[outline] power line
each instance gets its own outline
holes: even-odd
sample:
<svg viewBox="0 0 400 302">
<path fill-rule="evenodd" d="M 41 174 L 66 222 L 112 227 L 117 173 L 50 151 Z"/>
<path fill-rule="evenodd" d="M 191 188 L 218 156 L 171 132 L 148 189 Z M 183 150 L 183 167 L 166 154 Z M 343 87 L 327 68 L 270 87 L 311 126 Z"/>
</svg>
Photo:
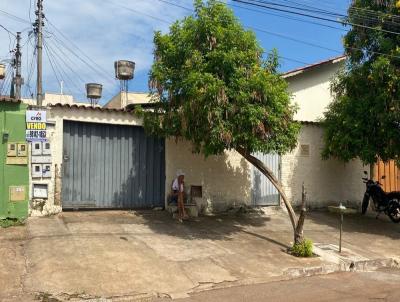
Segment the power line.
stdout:
<svg viewBox="0 0 400 302">
<path fill-rule="evenodd" d="M 327 13 L 333 13 L 341 16 L 345 16 L 344 14 L 340 14 L 324 9 L 319 8 L 314 6 L 305 4 L 305 3 L 301 3 L 294 1 L 287 0 L 283 0 L 284 2 L 289 3 L 302 7 L 304 7 L 315 10 Z M 304 1 L 307 3 L 311 3 L 308 1 Z M 329 7 L 332 8 L 334 7 Z M 320 6 L 320 3 L 319 4 Z"/>
<path fill-rule="evenodd" d="M 50 63 L 53 59 L 54 70 L 55 68 L 54 72 L 59 74 L 61 81 L 63 81 L 63 83 L 65 83 L 66 92 L 72 95 L 73 93 L 73 92 L 70 88 L 69 83 L 70 79 L 65 71 L 59 66 L 55 63 L 56 59 L 54 54 L 50 51 L 48 45 L 46 44 L 47 49 L 49 57 L 49 59 Z M 80 89 L 77 92 L 79 96 L 81 94 Z M 69 81 L 65 81 L 65 78 L 69 79 L 67 80 Z M 59 79 L 57 83 L 61 83 Z"/>
<path fill-rule="evenodd" d="M 25 94 L 28 93 L 28 89 L 29 91 L 29 95 L 32 99 L 34 94 L 33 92 L 32 92 L 30 84 L 32 77 L 36 67 L 34 63 L 35 63 L 36 55 L 36 49 L 31 40 L 30 39 L 30 44 L 33 50 L 33 54 L 32 55 L 30 64 L 28 64 L 28 71 L 27 69 L 28 74 L 27 81 L 25 85 L 26 86 L 25 93 Z M 37 92 L 35 91 L 34 91 L 35 93 Z"/>
<path fill-rule="evenodd" d="M 53 65 L 53 63 L 50 57 L 49 51 L 50 52 L 48 48 L 47 43 L 44 43 L 44 45 L 48 59 L 54 74 L 56 78 L 58 83 L 60 83 L 60 80 L 57 74 Z"/>
<path fill-rule="evenodd" d="M 62 31 L 60 30 L 52 23 L 46 18 L 47 22 L 68 42 L 75 48 L 80 52 L 85 59 L 84 59 L 67 45 L 64 41 L 57 37 L 56 33 L 52 33 L 54 34 L 54 39 L 59 43 L 72 54 L 91 69 L 97 74 L 103 74 L 105 78 L 106 79 L 111 83 L 115 84 L 115 82 L 110 80 L 109 79 L 110 76 L 108 72 L 100 66 L 92 59 L 87 55 L 72 41 L 66 37 Z M 89 64 L 86 60 L 87 60 L 93 64 Z"/>
<path fill-rule="evenodd" d="M 324 46 L 316 43 L 310 42 L 287 35 L 262 29 L 244 25 L 244 27 L 245 27 L 252 30 L 275 36 L 292 41 L 313 47 L 322 49 L 334 52 L 340 54 L 344 53 L 343 52 L 343 51 Z M 389 57 L 400 58 L 399 56 L 392 55 L 373 51 L 375 52 L 370 52 L 372 53 L 387 56 Z M 360 48 L 350 47 L 343 47 L 346 49 L 356 50 L 359 51 L 364 51 Z M 286 57 L 280 57 L 287 60 L 290 60 L 296 62 L 302 62 L 295 59 L 291 59 Z M 168 3 L 168 1 L 161 1 L 164 2 Z M 190 9 L 188 8 L 186 7 L 186 9 Z M 160 1 L 162 0 L 157 0 Z"/>
<path fill-rule="evenodd" d="M 398 18 L 400 21 L 400 15 L 392 14 L 380 11 L 373 10 L 365 8 L 351 6 L 348 10 L 349 12 L 352 11 L 361 16 L 367 19 L 376 19 L 377 17 L 381 17 L 385 16 L 394 18 Z M 339 16 L 345 18 L 347 17 L 347 14 L 339 14 L 335 12 L 322 9 L 321 9 L 317 7 L 294 1 L 288 0 L 280 0 L 286 3 L 291 3 L 298 6 L 293 7 L 292 5 L 292 8 L 297 9 L 302 9 L 305 7 L 315 11 L 316 12 L 323 12 L 327 14 L 328 15 L 335 16 Z M 275 5 L 279 5 L 282 6 L 282 5 L 264 1 L 252 0 L 254 1 L 263 3 L 267 3 Z M 336 7 L 332 6 L 329 7 L 336 10 Z M 319 1 L 318 5 L 320 5 L 322 1 Z M 309 3 L 311 2 L 309 1 L 304 1 Z M 362 12 L 361 14 L 359 13 Z"/>
<path fill-rule="evenodd" d="M 156 1 L 162 2 L 168 4 L 172 6 L 178 7 L 191 12 L 194 12 L 194 10 L 188 7 L 187 7 L 173 3 L 170 2 L 165 0 L 158 0 Z M 306 63 L 306 62 L 295 59 L 282 56 L 279 55 L 278 57 L 285 60 L 294 62 L 306 65 L 310 65 L 310 63 Z M 261 31 L 265 33 L 269 33 L 275 35 L 283 37 L 282 36 L 282 35 L 275 33 L 264 31 L 260 29 L 256 29 L 251 27 L 245 26 L 246 27 L 255 30 Z M 241 6 L 231 5 L 234 6 L 239 7 Z M 323 47 L 318 47 L 321 48 L 325 48 Z M 220 2 L 224 4 L 226 3 Z M 163 20 L 166 22 L 169 22 L 167 21 Z M 245 9 L 247 8 L 242 8 Z M 330 50 L 332 49 L 327 49 Z M 307 43 L 306 41 L 305 43 Z"/>
<path fill-rule="evenodd" d="M 4 26 L 0 24 L 0 27 L 4 29 L 7 33 L 14 36 L 15 37 L 17 36 L 9 30 Z"/>
<path fill-rule="evenodd" d="M 171 2 L 164 0 L 157 0 L 157 1 L 171 5 L 177 7 L 181 8 L 185 10 L 193 12 L 193 9 L 187 7 Z"/>
<path fill-rule="evenodd" d="M 85 83 L 85 80 L 83 80 L 78 72 L 69 66 L 66 62 L 67 58 L 72 65 L 72 66 L 78 69 L 76 65 L 70 58 L 63 50 L 60 46 L 59 48 L 55 42 L 54 45 L 54 49 L 52 46 L 51 48 L 52 52 L 56 54 L 57 56 L 68 68 L 75 76 L 78 79 L 83 83 Z M 54 50 L 55 47 L 61 55 Z M 50 47 L 49 43 L 48 46 L 49 47 Z"/>
<path fill-rule="evenodd" d="M 29 24 L 31 23 L 30 21 L 26 20 L 12 14 L 0 9 L 0 14 L 2 14 L 14 20 L 15 21 L 16 21 Z"/>
<path fill-rule="evenodd" d="M 107 82 L 112 85 L 115 85 L 115 81 L 111 81 L 107 73 L 107 77 L 104 77 L 105 74 L 100 73 L 99 71 L 95 69 L 92 65 L 87 62 L 74 52 L 66 45 L 61 40 L 56 37 L 58 36 L 53 36 L 54 47 L 62 54 L 62 57 L 66 58 L 76 69 L 80 69 L 79 68 L 76 63 L 72 61 L 72 60 L 68 54 L 62 49 L 64 49 L 72 53 L 74 56 L 76 58 L 82 62 L 90 68 L 97 76 L 101 77 L 101 79 L 106 81 Z M 85 84 L 86 83 L 77 73 L 77 77 Z M 104 85 L 104 90 L 108 92 L 108 90 Z M 72 68 L 68 68 L 73 72 L 75 72 Z M 53 50 L 56 54 L 58 53 Z M 56 44 L 59 43 L 60 45 Z"/>
<path fill-rule="evenodd" d="M 250 29 L 267 34 L 275 36 L 288 40 L 306 45 L 313 47 L 322 49 L 338 53 L 343 53 L 342 51 L 328 47 L 327 47 L 314 43 L 299 39 L 292 36 L 287 35 L 270 31 L 258 28 L 252 27 L 247 27 Z"/>
<path fill-rule="evenodd" d="M 238 5 L 230 3 L 227 3 L 219 1 L 220 2 L 228 5 L 235 8 L 239 8 L 244 10 L 251 11 L 267 15 L 275 16 L 291 20 L 293 20 L 305 23 L 317 25 L 324 27 L 345 31 L 348 31 L 344 29 L 343 28 L 331 26 L 326 24 L 316 22 L 292 17 L 273 13 L 245 7 Z M 156 0 L 170 5 L 173 6 L 181 8 L 187 11 L 193 12 L 193 9 L 164 0 Z"/>
<path fill-rule="evenodd" d="M 300 8 L 299 6 L 296 7 L 296 6 L 281 4 L 273 2 L 265 1 L 253 0 L 254 2 L 258 2 L 258 3 L 271 5 L 280 7 L 287 8 L 304 11 L 312 13 L 316 13 L 329 16 L 346 17 L 346 16 L 342 14 L 338 14 L 334 12 L 323 10 L 314 7 L 303 5 L 302 6 L 304 7 Z M 299 5 L 298 3 L 296 4 Z M 312 8 L 307 8 L 310 7 Z"/>
<path fill-rule="evenodd" d="M 240 5 L 230 3 L 229 6 L 242 9 L 245 10 L 255 12 L 266 15 L 275 16 L 286 19 L 291 20 L 292 20 L 304 23 L 316 25 L 323 27 L 334 29 L 347 32 L 347 30 L 343 28 L 333 26 L 326 24 L 313 21 L 304 19 L 297 18 L 289 16 L 279 14 L 270 12 L 264 10 L 260 10 L 242 6 Z"/>
<path fill-rule="evenodd" d="M 257 0 L 252 0 L 259 3 L 292 8 L 296 10 L 304 11 L 304 6 L 312 8 L 308 11 L 314 11 L 315 13 L 324 12 L 325 15 L 335 17 L 341 17 L 343 23 L 355 26 L 365 27 L 365 25 L 347 21 L 343 18 L 347 18 L 347 15 L 341 14 L 336 13 L 331 11 L 321 10 L 318 8 L 311 6 L 304 5 L 297 2 L 286 0 L 284 1 L 287 2 L 294 3 L 298 5 L 297 7 L 291 6 L 286 6 L 270 2 Z M 372 10 L 368 10 L 369 15 L 361 15 L 357 12 L 357 8 L 349 8 L 349 15 L 353 10 L 353 15 L 359 18 L 360 21 L 379 21 L 377 17 L 381 17 L 385 14 Z M 392 21 L 386 21 L 382 21 L 386 24 L 391 23 L 391 24 L 400 25 Z M 374 29 L 373 27 L 369 29 Z"/>
<path fill-rule="evenodd" d="M 358 24 L 350 22 L 343 20 L 341 21 L 324 17 L 322 17 L 318 16 L 290 10 L 282 8 L 276 7 L 266 4 L 260 4 L 263 3 L 267 3 L 262 1 L 252 2 L 244 0 L 231 0 L 233 1 L 241 3 L 248 5 L 262 8 L 272 10 L 288 13 L 316 19 L 329 22 L 336 23 L 344 25 L 350 25 L 354 27 L 359 27 L 372 30 L 384 32 L 394 34 L 396 35 L 400 35 L 400 33 L 379 28 L 375 28 L 370 26 Z"/>
<path fill-rule="evenodd" d="M 146 16 L 153 19 L 164 23 L 171 24 L 172 22 L 164 20 L 160 18 L 142 12 L 125 6 L 118 3 L 116 3 L 113 1 L 109 1 L 109 3 L 111 3 L 116 6 L 120 6 L 119 7 L 127 10 L 130 11 L 134 12 L 141 15 Z M 165 2 L 166 4 L 166 1 Z"/>
<path fill-rule="evenodd" d="M 68 76 L 67 78 L 73 85 L 77 90 L 77 92 L 81 93 L 85 95 L 84 87 L 85 81 L 80 77 L 79 73 L 72 68 L 66 61 L 64 58 L 64 56 L 56 52 L 52 46 L 46 42 L 46 44 L 48 48 L 53 55 L 54 61 L 56 65 L 57 63 L 56 58 L 68 69 L 73 76 L 73 80 Z M 64 70 L 64 74 L 67 75 L 69 74 L 60 66 L 59 66 L 61 70 Z"/>
<path fill-rule="evenodd" d="M 303 65 L 311 65 L 313 64 L 309 63 L 299 60 L 283 56 L 279 55 L 278 56 L 278 57 L 284 60 L 295 62 L 295 63 L 299 63 Z"/>
<path fill-rule="evenodd" d="M 4 95 L 3 94 L 7 95 L 7 90 L 10 90 L 11 86 L 10 87 L 12 80 L 13 77 L 12 72 L 12 68 L 10 64 L 8 64 L 6 68 L 6 76 L 4 80 L 0 91 L 0 95 Z"/>
</svg>

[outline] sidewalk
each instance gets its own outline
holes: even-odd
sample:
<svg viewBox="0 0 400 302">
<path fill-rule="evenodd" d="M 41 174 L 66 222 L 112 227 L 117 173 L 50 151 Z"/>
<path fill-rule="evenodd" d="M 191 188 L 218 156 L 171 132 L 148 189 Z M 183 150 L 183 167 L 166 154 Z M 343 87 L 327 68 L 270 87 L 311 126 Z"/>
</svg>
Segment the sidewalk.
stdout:
<svg viewBox="0 0 400 302">
<path fill-rule="evenodd" d="M 320 257 L 300 259 L 285 253 L 292 239 L 292 231 L 287 215 L 282 211 L 267 210 L 267 214 L 260 213 L 203 217 L 180 224 L 170 218 L 166 212 L 151 211 L 125 212 L 67 212 L 53 217 L 29 219 L 26 226 L 9 229 L 0 229 L 0 301 L 28 301 L 36 296 L 53 298 L 59 301 L 76 298 L 113 297 L 113 301 L 146 297 L 185 297 L 189 293 L 207 289 L 266 282 L 308 275 L 321 274 L 340 269 L 348 270 L 354 261 L 352 269 L 372 269 L 376 266 L 390 266 L 396 264 L 389 259 L 399 257 L 400 243 L 400 226 L 388 221 L 355 215 L 345 217 L 343 244 L 345 254 L 340 259 L 334 250 L 339 238 L 338 227 L 339 218 L 334 214 L 315 212 L 309 213 L 305 226 L 305 235 L 316 243 Z"/>
</svg>

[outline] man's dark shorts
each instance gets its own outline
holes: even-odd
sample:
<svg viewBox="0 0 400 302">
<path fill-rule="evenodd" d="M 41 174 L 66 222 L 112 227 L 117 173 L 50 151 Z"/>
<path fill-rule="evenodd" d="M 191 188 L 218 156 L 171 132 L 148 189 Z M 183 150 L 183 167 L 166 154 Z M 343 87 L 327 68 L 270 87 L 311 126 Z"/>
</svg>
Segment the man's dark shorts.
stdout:
<svg viewBox="0 0 400 302">
<path fill-rule="evenodd" d="M 170 199 L 170 203 L 174 203 L 177 204 L 178 202 L 178 193 L 177 195 L 178 191 L 176 190 L 173 191 L 174 194 L 171 194 Z"/>
</svg>

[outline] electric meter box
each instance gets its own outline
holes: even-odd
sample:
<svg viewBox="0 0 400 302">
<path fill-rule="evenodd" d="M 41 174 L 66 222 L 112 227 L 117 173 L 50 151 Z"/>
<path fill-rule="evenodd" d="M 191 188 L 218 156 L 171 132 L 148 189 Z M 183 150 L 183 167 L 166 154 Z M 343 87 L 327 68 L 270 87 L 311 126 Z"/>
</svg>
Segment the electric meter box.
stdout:
<svg viewBox="0 0 400 302">
<path fill-rule="evenodd" d="M 17 146 L 17 156 L 20 157 L 27 157 L 27 144 L 25 143 L 18 143 Z"/>
<path fill-rule="evenodd" d="M 42 164 L 42 177 L 45 178 L 51 178 L 51 164 Z"/>
<path fill-rule="evenodd" d="M 16 157 L 17 155 L 17 143 L 8 143 L 7 146 L 7 157 Z"/>
<path fill-rule="evenodd" d="M 32 178 L 41 178 L 42 176 L 42 165 L 40 164 L 32 164 L 31 168 L 31 172 Z"/>
<path fill-rule="evenodd" d="M 33 142 L 32 145 L 32 155 L 42 155 L 42 143 L 40 142 Z"/>
<path fill-rule="evenodd" d="M 46 184 L 33 184 L 33 198 L 36 199 L 47 199 L 48 197 L 48 185 Z"/>
<path fill-rule="evenodd" d="M 51 147 L 49 142 L 42 142 L 42 154 L 45 155 L 51 155 Z"/>
</svg>

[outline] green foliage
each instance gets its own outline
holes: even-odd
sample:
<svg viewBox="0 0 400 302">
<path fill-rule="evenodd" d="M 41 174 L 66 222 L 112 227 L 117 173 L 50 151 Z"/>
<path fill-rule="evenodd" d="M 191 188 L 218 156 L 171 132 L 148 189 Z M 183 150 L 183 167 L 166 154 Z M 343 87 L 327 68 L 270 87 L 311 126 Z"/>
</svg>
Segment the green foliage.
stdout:
<svg viewBox="0 0 400 302">
<path fill-rule="evenodd" d="M 291 247 L 291 252 L 294 256 L 299 257 L 312 257 L 313 255 L 313 242 L 309 239 L 305 239 L 299 243 L 294 244 L 292 248 Z"/>
<path fill-rule="evenodd" d="M 8 228 L 8 227 L 24 225 L 25 224 L 24 220 L 18 219 L 14 219 L 8 218 L 6 219 L 0 219 L 0 227 L 3 228 Z"/>
<path fill-rule="evenodd" d="M 353 26 L 344 39 L 344 46 L 346 47 L 347 63 L 345 67 L 337 76 L 332 85 L 332 89 L 335 99 L 326 112 L 324 121 L 325 129 L 325 147 L 323 151 L 324 158 L 333 157 L 346 161 L 359 157 L 365 164 L 374 163 L 378 157 L 385 161 L 391 159 L 398 159 L 400 152 L 400 35 Z M 350 22 L 388 31 L 400 32 L 400 25 L 393 24 L 392 15 L 400 13 L 393 1 L 384 6 L 381 1 L 367 0 L 356 0 L 350 5 L 348 20 Z M 374 10 L 377 14 L 378 18 L 367 18 L 356 13 L 365 9 Z"/>
<path fill-rule="evenodd" d="M 299 125 L 292 120 L 295 109 L 290 103 L 290 97 L 287 91 L 287 83 L 277 74 L 278 60 L 277 52 L 273 51 L 264 59 L 262 50 L 253 32 L 244 30 L 231 10 L 224 4 L 215 0 L 211 0 L 206 3 L 195 0 L 195 14 L 174 23 L 166 35 L 156 31 L 154 39 L 155 48 L 154 52 L 155 60 L 151 69 L 149 84 L 155 110 L 142 112 L 147 133 L 164 137 L 182 137 L 192 142 L 195 152 L 201 152 L 207 156 L 221 153 L 227 149 L 243 148 L 249 152 L 257 151 L 283 153 L 293 149 L 296 144 Z"/>
</svg>

